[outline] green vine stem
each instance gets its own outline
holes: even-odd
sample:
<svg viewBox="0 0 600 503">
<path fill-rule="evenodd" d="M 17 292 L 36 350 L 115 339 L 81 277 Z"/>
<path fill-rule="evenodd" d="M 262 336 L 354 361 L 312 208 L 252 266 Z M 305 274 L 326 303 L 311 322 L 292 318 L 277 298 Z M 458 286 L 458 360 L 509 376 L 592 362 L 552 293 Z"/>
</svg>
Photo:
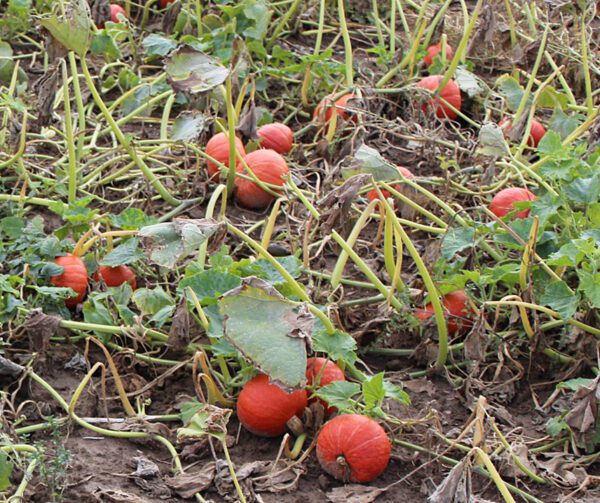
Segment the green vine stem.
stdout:
<svg viewBox="0 0 600 503">
<path fill-rule="evenodd" d="M 72 203 L 76 200 L 77 194 L 77 161 L 75 147 L 75 143 L 73 133 L 68 80 L 68 75 L 66 61 L 62 60 L 61 66 L 63 82 L 63 92 L 64 114 L 65 136 L 68 154 L 68 165 L 67 169 L 68 179 L 68 202 Z"/>
<path fill-rule="evenodd" d="M 350 88 L 353 87 L 354 78 L 353 77 L 353 61 L 352 46 L 347 24 L 344 3 L 345 0 L 338 0 L 338 13 L 342 38 L 344 43 L 345 59 L 345 66 L 346 86 Z"/>
</svg>

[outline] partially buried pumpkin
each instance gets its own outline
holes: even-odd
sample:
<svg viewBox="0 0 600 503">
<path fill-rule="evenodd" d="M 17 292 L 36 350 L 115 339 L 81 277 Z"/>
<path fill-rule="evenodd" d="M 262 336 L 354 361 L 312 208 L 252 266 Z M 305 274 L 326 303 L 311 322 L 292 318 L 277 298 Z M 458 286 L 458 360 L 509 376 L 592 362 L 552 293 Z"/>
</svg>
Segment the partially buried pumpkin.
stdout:
<svg viewBox="0 0 600 503">
<path fill-rule="evenodd" d="M 459 87 L 453 80 L 449 80 L 447 84 L 443 87 L 439 93 L 439 97 L 447 103 L 435 97 L 428 100 L 422 106 L 423 112 L 433 111 L 438 118 L 447 118 L 451 120 L 456 119 L 457 114 L 448 104 L 455 108 L 456 110 L 461 111 L 462 100 Z M 443 79 L 443 75 L 432 75 L 422 79 L 417 85 L 417 87 L 430 90 L 430 91 L 437 92 L 440 84 Z"/>
<path fill-rule="evenodd" d="M 444 310 L 447 321 L 447 327 L 449 335 L 452 336 L 463 334 L 469 331 L 473 325 L 473 318 L 475 314 L 469 303 L 465 290 L 458 290 L 444 295 L 442 299 L 442 306 Z M 421 320 L 424 321 L 434 315 L 433 305 L 429 302 L 424 309 L 419 309 L 415 312 L 415 316 Z"/>
</svg>

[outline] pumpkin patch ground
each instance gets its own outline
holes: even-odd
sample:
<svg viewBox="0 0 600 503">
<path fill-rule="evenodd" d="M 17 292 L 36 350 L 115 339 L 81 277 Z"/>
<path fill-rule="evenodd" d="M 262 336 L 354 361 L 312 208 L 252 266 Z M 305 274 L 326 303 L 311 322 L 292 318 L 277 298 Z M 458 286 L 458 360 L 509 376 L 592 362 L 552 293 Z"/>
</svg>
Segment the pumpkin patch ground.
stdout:
<svg viewBox="0 0 600 503">
<path fill-rule="evenodd" d="M 488 502 L 581 503 L 600 501 L 600 376 L 598 354 L 600 302 L 600 92 L 600 28 L 596 2 L 436 1 L 363 2 L 358 0 L 272 2 L 261 0 L 115 2 L 71 0 L 29 2 L 9 0 L 0 7 L 0 500 L 12 502 L 268 502 Z"/>
</svg>

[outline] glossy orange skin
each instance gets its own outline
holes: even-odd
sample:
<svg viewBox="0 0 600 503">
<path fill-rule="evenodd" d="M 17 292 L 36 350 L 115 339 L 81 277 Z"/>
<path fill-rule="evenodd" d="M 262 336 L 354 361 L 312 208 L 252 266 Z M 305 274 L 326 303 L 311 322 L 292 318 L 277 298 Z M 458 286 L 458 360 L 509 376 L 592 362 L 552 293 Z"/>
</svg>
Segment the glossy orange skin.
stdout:
<svg viewBox="0 0 600 503">
<path fill-rule="evenodd" d="M 527 145 L 531 148 L 536 148 L 541 140 L 544 136 L 546 134 L 546 130 L 542 124 L 538 121 L 536 119 L 532 119 L 530 133 L 530 135 L 527 141 Z M 505 135 L 508 135 L 512 128 L 511 122 L 509 118 L 503 118 L 498 125 L 503 129 Z"/>
<path fill-rule="evenodd" d="M 389 462 L 391 450 L 390 440 L 381 426 L 371 418 L 357 414 L 349 414 L 335 417 L 326 423 L 318 434 L 316 452 L 319 462 L 324 470 L 337 479 L 346 482 L 362 483 L 371 481 L 378 477 L 385 469 Z"/>
<path fill-rule="evenodd" d="M 265 149 L 260 149 L 246 155 L 244 159 L 257 178 L 263 182 L 283 187 L 284 181 L 282 177 L 288 173 L 288 167 L 284 158 L 279 154 L 273 150 Z M 252 209 L 261 209 L 267 207 L 275 197 L 266 192 L 258 185 L 254 182 L 237 176 L 235 181 L 236 189 L 236 200 L 245 207 Z M 237 166 L 240 173 L 246 171 L 241 164 Z"/>
<path fill-rule="evenodd" d="M 502 218 L 515 209 L 514 202 L 531 201 L 536 200 L 536 196 L 526 188 L 513 187 L 501 190 L 493 197 L 489 206 L 490 211 L 500 218 Z M 525 209 L 518 212 L 513 217 L 520 220 L 528 217 L 531 209 Z"/>
<path fill-rule="evenodd" d="M 329 95 L 323 98 L 314 110 L 313 119 L 322 123 L 327 123 L 331 118 L 334 111 L 339 116 L 345 120 L 349 120 L 351 116 L 346 109 L 348 101 L 356 97 L 353 93 L 348 93 L 333 101 L 333 95 Z"/>
<path fill-rule="evenodd" d="M 53 262 L 65 268 L 62 274 L 50 277 L 51 284 L 57 287 L 68 287 L 74 290 L 78 295 L 65 300 L 66 307 L 73 308 L 84 299 L 88 286 L 88 273 L 84 263 L 81 258 L 72 254 L 66 254 L 68 255 L 56 257 Z"/>
<path fill-rule="evenodd" d="M 406 178 L 413 179 L 414 175 L 408 168 L 402 167 L 398 167 L 398 169 Z M 374 188 L 373 190 L 369 191 L 367 195 L 368 200 L 371 201 L 379 198 L 377 192 Z M 387 200 L 391 195 L 389 191 L 381 189 L 382 194 Z M 401 191 L 402 185 L 397 183 L 394 188 L 398 191 Z"/>
<path fill-rule="evenodd" d="M 125 17 L 127 17 L 125 9 L 119 5 L 114 4 L 110 4 L 111 21 L 114 23 L 118 23 L 120 22 L 118 18 L 117 19 L 117 14 L 121 14 Z"/>
<path fill-rule="evenodd" d="M 436 44 L 430 45 L 427 49 L 427 54 L 424 56 L 423 61 L 427 66 L 430 66 L 435 58 L 441 51 L 441 42 Z M 454 51 L 452 47 L 448 44 L 446 44 L 446 60 L 451 60 L 454 56 Z"/>
<path fill-rule="evenodd" d="M 125 265 L 113 267 L 105 266 L 100 266 L 97 273 L 94 275 L 94 279 L 99 282 L 100 276 L 108 287 L 117 287 L 126 282 L 128 282 L 134 291 L 136 289 L 137 285 L 135 274 L 132 269 Z"/>
<path fill-rule="evenodd" d="M 224 133 L 219 133 L 215 135 L 207 142 L 205 150 L 206 154 L 212 157 L 216 160 L 227 166 L 229 163 L 229 141 L 228 136 Z M 211 179 L 216 180 L 219 175 L 219 166 L 210 160 L 207 163 L 207 169 Z M 243 158 L 246 154 L 243 143 L 237 136 L 235 140 L 236 149 Z"/>
<path fill-rule="evenodd" d="M 463 334 L 469 331 L 473 325 L 473 320 L 474 312 L 468 302 L 468 298 L 464 290 L 459 290 L 446 294 L 442 299 L 442 305 L 446 313 L 448 333 L 452 336 Z M 433 305 L 429 302 L 424 309 L 419 309 L 415 312 L 415 316 L 419 319 L 423 321 L 434 315 Z"/>
<path fill-rule="evenodd" d="M 257 134 L 261 140 L 260 143 L 260 147 L 273 150 L 280 154 L 284 154 L 290 151 L 293 145 L 293 132 L 287 125 L 280 123 L 273 123 L 262 126 L 258 129 Z"/>
<path fill-rule="evenodd" d="M 436 98 L 432 98 L 422 105 L 422 110 L 425 112 L 433 110 L 438 118 L 446 118 L 453 120 L 457 117 L 456 113 L 440 100 Z M 461 110 L 462 99 L 458 85 L 451 79 L 441 91 L 440 96 L 442 98 L 459 111 Z M 443 78 L 443 75 L 432 75 L 422 79 L 417 85 L 417 87 L 436 91 Z"/>
<path fill-rule="evenodd" d="M 244 427 L 253 434 L 265 437 L 275 437 L 285 433 L 287 421 L 294 416 L 302 417 L 303 412 L 307 405 L 307 394 L 305 389 L 298 390 L 291 393 L 286 392 L 274 384 L 270 384 L 268 376 L 262 374 L 255 377 L 244 386 L 238 398 L 237 405 L 237 416 Z"/>
<path fill-rule="evenodd" d="M 308 385 L 322 387 L 327 385 L 335 381 L 345 381 L 346 379 L 344 373 L 337 364 L 325 358 L 319 357 L 312 357 L 307 359 L 307 365 L 306 376 Z M 325 409 L 325 414 L 329 415 L 336 411 L 337 407 L 330 407 L 326 401 L 318 398 L 309 399 L 309 403 L 317 402 L 322 404 Z"/>
</svg>

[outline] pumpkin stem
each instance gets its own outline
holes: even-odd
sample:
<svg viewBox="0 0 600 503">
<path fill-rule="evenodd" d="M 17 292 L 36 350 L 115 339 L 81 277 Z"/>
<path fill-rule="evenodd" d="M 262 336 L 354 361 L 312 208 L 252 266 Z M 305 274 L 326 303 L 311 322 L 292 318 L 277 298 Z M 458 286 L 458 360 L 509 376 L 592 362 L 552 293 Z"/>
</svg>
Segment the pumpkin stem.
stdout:
<svg viewBox="0 0 600 503">
<path fill-rule="evenodd" d="M 341 454 L 336 457 L 336 462 L 343 472 L 343 477 L 342 477 L 344 482 L 349 482 L 350 480 L 350 468 L 345 457 Z"/>
</svg>

